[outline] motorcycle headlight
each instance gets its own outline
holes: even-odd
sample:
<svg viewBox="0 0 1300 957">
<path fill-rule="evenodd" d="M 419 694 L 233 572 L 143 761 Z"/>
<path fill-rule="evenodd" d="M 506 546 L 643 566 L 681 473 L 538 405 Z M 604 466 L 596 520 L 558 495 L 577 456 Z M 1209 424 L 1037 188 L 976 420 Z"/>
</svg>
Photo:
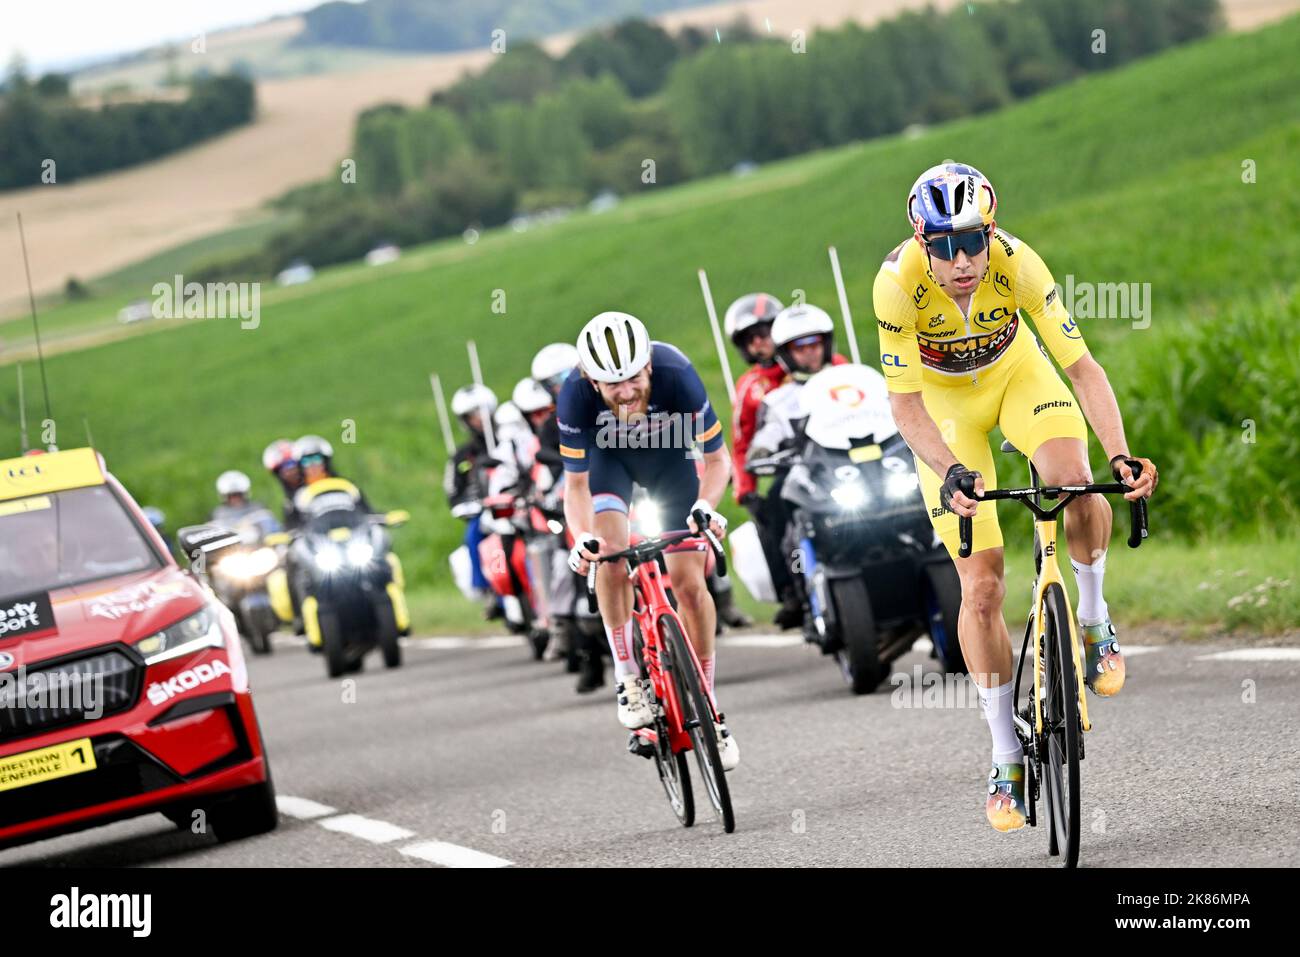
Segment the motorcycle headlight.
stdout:
<svg viewBox="0 0 1300 957">
<path fill-rule="evenodd" d="M 314 560 L 319 569 L 326 573 L 332 573 L 338 571 L 343 565 L 343 555 L 340 550 L 332 547 L 322 549 L 315 554 Z"/>
<path fill-rule="evenodd" d="M 278 557 L 273 549 L 264 547 L 248 552 L 237 552 L 221 558 L 216 566 L 216 571 L 226 577 L 238 580 L 248 580 L 265 576 L 278 565 Z"/>
<path fill-rule="evenodd" d="M 134 645 L 149 665 L 196 652 L 205 648 L 220 648 L 224 646 L 224 638 L 217 613 L 208 605 L 197 612 L 163 630 L 138 641 Z"/>
<path fill-rule="evenodd" d="M 349 563 L 357 567 L 363 567 L 371 561 L 374 555 L 374 547 L 370 543 L 354 541 L 346 545 L 346 556 Z"/>
<path fill-rule="evenodd" d="M 887 496 L 894 499 L 904 498 L 916 491 L 919 486 L 919 477 L 915 471 L 892 473 L 886 480 L 885 487 Z"/>
<path fill-rule="evenodd" d="M 856 509 L 864 505 L 867 499 L 867 491 L 860 482 L 850 482 L 838 485 L 832 488 L 831 493 L 833 500 L 841 507 L 847 509 Z"/>
</svg>

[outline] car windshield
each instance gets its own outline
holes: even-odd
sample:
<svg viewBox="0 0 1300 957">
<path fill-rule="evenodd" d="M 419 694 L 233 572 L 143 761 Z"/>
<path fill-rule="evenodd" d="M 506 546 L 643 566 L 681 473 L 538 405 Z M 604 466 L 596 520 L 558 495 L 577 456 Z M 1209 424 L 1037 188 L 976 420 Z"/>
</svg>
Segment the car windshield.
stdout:
<svg viewBox="0 0 1300 957">
<path fill-rule="evenodd" d="M 0 597 L 48 591 L 108 577 L 160 568 L 162 563 L 135 522 L 108 486 L 101 485 L 0 502 Z"/>
</svg>

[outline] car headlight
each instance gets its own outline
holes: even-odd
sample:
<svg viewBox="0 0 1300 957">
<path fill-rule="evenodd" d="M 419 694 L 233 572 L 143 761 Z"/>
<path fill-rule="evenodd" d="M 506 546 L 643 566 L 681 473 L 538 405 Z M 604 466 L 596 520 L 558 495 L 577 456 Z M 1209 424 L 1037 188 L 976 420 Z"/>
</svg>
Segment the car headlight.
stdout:
<svg viewBox="0 0 1300 957">
<path fill-rule="evenodd" d="M 346 556 L 349 563 L 357 567 L 362 567 L 368 564 L 373 558 L 375 549 L 370 543 L 353 541 L 346 546 Z"/>
<path fill-rule="evenodd" d="M 661 514 L 657 503 L 649 499 L 643 499 L 636 504 L 637 524 L 641 534 L 651 539 L 661 534 L 663 530 Z"/>
<path fill-rule="evenodd" d="M 237 552 L 226 556 L 219 560 L 215 570 L 222 575 L 233 579 L 246 581 L 264 576 L 274 569 L 278 563 L 278 557 L 273 549 L 264 547 L 245 552 Z"/>
<path fill-rule="evenodd" d="M 206 606 L 197 612 L 161 631 L 135 642 L 134 647 L 144 657 L 146 664 L 150 665 L 195 652 L 205 648 L 224 648 L 225 641 L 218 615 L 211 606 Z"/>
<path fill-rule="evenodd" d="M 915 471 L 907 471 L 889 475 L 885 484 L 886 493 L 888 497 L 896 499 L 904 498 L 916 491 L 919 486 L 919 477 Z"/>
<path fill-rule="evenodd" d="M 317 552 L 314 557 L 314 561 L 320 570 L 327 573 L 332 573 L 337 571 L 343 566 L 344 556 L 341 550 L 333 547 L 326 547 Z"/>
<path fill-rule="evenodd" d="M 867 501 L 867 491 L 860 482 L 848 482 L 833 487 L 831 493 L 833 500 L 841 507 L 847 509 L 855 509 L 861 507 Z"/>
</svg>

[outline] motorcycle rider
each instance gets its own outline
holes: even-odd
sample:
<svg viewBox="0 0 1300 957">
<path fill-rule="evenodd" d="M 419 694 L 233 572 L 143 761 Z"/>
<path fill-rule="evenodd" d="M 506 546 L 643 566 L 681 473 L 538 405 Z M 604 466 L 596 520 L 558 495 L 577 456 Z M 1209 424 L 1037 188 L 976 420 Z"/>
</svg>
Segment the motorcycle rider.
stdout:
<svg viewBox="0 0 1300 957">
<path fill-rule="evenodd" d="M 492 593 L 481 567 L 478 546 L 483 537 L 478 519 L 482 510 L 481 502 L 487 490 L 487 471 L 491 464 L 485 429 L 485 417 L 493 415 L 498 405 L 496 395 L 486 386 L 472 384 L 460 388 L 452 395 L 451 410 L 467 431 L 469 438 L 457 448 L 447 465 L 444 477 L 444 491 L 447 496 L 453 516 L 466 521 L 464 541 L 470 559 L 472 588 L 484 598 L 484 617 L 490 620 L 501 617 L 504 613 L 497 596 Z"/>
<path fill-rule="evenodd" d="M 278 524 L 268 509 L 261 503 L 250 499 L 251 481 L 248 475 L 238 470 L 226 470 L 216 479 L 215 488 L 222 502 L 212 510 L 210 519 L 213 523 L 237 530 L 246 525 L 253 525 L 261 535 L 278 530 Z"/>
<path fill-rule="evenodd" d="M 537 458 L 550 472 L 554 482 L 544 501 L 545 507 L 563 512 L 564 477 L 563 458 L 560 451 L 561 437 L 554 406 L 563 384 L 570 375 L 579 375 L 580 356 L 576 347 L 569 343 L 558 342 L 549 344 L 538 351 L 531 364 L 531 378 L 551 396 L 551 410 L 536 429 L 539 442 Z M 600 618 L 587 607 L 584 582 L 567 568 L 567 550 L 565 568 L 555 568 L 552 580 L 557 593 L 553 601 L 558 608 L 568 609 L 562 617 L 562 626 L 574 625 L 571 638 L 575 643 L 580 675 L 575 690 L 580 694 L 589 693 L 605 685 L 605 658 L 610 653 Z"/>
<path fill-rule="evenodd" d="M 782 310 L 773 322 L 771 339 L 776 362 L 783 374 L 782 384 L 762 396 L 759 402 L 746 460 L 753 461 L 771 456 L 776 450 L 798 439 L 797 423 L 800 418 L 799 393 L 804 383 L 828 364 L 847 364 L 848 359 L 834 352 L 834 322 L 825 311 L 812 304 L 796 304 Z M 764 552 L 782 605 L 774 621 L 784 629 L 799 625 L 803 617 L 802 603 L 784 553 L 783 539 L 790 520 L 789 506 L 781 496 L 785 475 L 778 473 L 759 508 Z"/>
<path fill-rule="evenodd" d="M 301 470 L 293 452 L 293 442 L 287 439 L 277 439 L 268 445 L 263 453 L 262 462 L 265 469 L 275 477 L 283 492 L 282 514 L 285 528 L 294 528 L 298 523 L 298 517 L 293 505 L 293 496 L 303 483 Z"/>
</svg>

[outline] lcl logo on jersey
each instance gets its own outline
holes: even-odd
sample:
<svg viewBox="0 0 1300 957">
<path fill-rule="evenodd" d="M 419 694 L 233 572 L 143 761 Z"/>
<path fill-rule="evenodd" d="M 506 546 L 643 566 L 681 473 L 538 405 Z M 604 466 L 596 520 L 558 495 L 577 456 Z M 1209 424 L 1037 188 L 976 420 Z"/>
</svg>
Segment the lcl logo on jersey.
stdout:
<svg viewBox="0 0 1300 957">
<path fill-rule="evenodd" d="M 996 291 L 1003 297 L 1010 297 L 1012 294 L 1009 278 L 1003 273 L 999 271 L 995 271 L 993 275 L 993 285 Z"/>
<path fill-rule="evenodd" d="M 1068 338 L 1075 339 L 1081 339 L 1081 334 L 1078 330 L 1077 321 L 1070 317 L 1067 321 L 1061 324 L 1061 328 L 1063 332 Z"/>
<path fill-rule="evenodd" d="M 927 308 L 929 303 L 929 289 L 927 285 L 919 282 L 912 296 L 915 305 L 918 310 L 923 310 Z"/>
<path fill-rule="evenodd" d="M 988 311 L 987 314 L 983 312 L 974 317 L 973 321 L 976 325 L 985 326 L 993 326 L 1009 320 L 1014 314 L 1014 310 L 1005 307 L 999 306 Z"/>
</svg>

